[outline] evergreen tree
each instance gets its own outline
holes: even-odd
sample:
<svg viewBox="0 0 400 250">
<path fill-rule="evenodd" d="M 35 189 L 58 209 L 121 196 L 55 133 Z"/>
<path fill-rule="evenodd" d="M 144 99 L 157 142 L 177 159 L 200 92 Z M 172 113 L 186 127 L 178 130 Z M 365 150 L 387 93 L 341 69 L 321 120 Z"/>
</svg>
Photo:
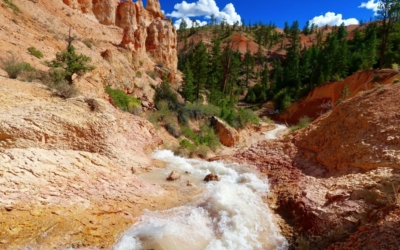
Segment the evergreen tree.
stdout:
<svg viewBox="0 0 400 250">
<path fill-rule="evenodd" d="M 181 94 L 186 101 L 190 102 L 194 102 L 196 99 L 196 88 L 193 83 L 194 83 L 193 75 L 189 65 L 190 62 L 188 62 L 185 67 L 183 72 L 184 76 L 184 84 L 182 85 L 182 89 Z"/>
<path fill-rule="evenodd" d="M 72 44 L 76 37 L 71 36 L 71 29 L 69 35 L 67 39 L 68 44 L 66 49 L 56 54 L 56 58 L 46 64 L 50 67 L 50 69 L 52 74 L 60 74 L 62 78 L 68 82 L 71 86 L 73 83 L 73 76 L 76 75 L 81 76 L 88 72 L 93 70 L 95 68 L 90 64 L 91 58 L 82 54 L 77 54 L 75 48 Z"/>
<path fill-rule="evenodd" d="M 208 77 L 208 66 L 209 56 L 206 47 L 202 41 L 200 41 L 200 42 L 196 44 L 194 48 L 190 59 L 191 63 L 191 70 L 193 74 L 194 82 L 194 84 L 196 88 L 196 100 L 199 100 L 200 96 L 200 92 L 202 88 L 206 82 Z"/>
</svg>

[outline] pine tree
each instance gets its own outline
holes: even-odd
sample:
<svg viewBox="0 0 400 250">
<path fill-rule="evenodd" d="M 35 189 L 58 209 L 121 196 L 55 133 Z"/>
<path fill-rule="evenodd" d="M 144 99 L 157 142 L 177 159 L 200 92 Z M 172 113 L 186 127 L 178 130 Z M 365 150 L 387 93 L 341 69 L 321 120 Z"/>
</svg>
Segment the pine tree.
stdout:
<svg viewBox="0 0 400 250">
<path fill-rule="evenodd" d="M 194 102 L 196 99 L 196 88 L 193 83 L 194 81 L 192 72 L 189 66 L 189 63 L 191 62 L 188 62 L 185 67 L 183 72 L 184 76 L 184 84 L 182 85 L 182 89 L 181 93 L 184 99 L 189 102 Z"/>
<path fill-rule="evenodd" d="M 46 64 L 50 67 L 52 75 L 56 72 L 61 75 L 61 77 L 65 79 L 71 86 L 73 83 L 73 76 L 76 75 L 81 76 L 90 71 L 94 70 L 94 66 L 90 65 L 91 58 L 85 55 L 81 54 L 77 54 L 75 48 L 72 44 L 76 37 L 71 36 L 71 29 L 69 35 L 67 39 L 68 44 L 66 49 L 56 54 L 56 58 Z"/>
<path fill-rule="evenodd" d="M 200 92 L 202 88 L 206 82 L 208 77 L 208 66 L 209 56 L 206 47 L 202 41 L 201 41 L 195 45 L 191 58 L 191 70 L 193 74 L 194 82 L 195 87 L 196 85 L 196 100 L 199 100 L 200 96 Z"/>
</svg>

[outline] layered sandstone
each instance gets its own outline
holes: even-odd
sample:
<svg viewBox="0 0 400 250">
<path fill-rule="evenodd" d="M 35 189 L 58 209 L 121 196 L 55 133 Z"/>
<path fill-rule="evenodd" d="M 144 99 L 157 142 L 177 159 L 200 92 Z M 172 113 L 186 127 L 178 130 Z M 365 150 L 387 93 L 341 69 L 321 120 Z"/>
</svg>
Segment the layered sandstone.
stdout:
<svg viewBox="0 0 400 250">
<path fill-rule="evenodd" d="M 168 198 L 178 195 L 163 189 L 159 186 L 140 181 L 135 174 L 145 171 L 151 163 L 147 155 L 162 143 L 151 124 L 142 118 L 120 111 L 101 99 L 94 98 L 90 100 L 97 103 L 95 111 L 90 109 L 87 98 L 79 97 L 66 100 L 56 97 L 42 84 L 27 83 L 0 77 L 0 187 L 0 248 L 10 248 L 39 247 L 45 249 L 64 247 L 95 246 L 109 248 L 118 238 L 120 234 L 132 224 L 145 208 L 165 208 L 175 205 L 179 201 Z"/>
</svg>

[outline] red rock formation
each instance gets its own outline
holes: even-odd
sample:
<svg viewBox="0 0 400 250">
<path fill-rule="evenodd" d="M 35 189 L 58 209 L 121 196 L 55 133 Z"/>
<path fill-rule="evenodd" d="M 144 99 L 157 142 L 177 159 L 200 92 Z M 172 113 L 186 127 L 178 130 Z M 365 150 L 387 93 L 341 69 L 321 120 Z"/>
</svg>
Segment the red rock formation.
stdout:
<svg viewBox="0 0 400 250">
<path fill-rule="evenodd" d="M 146 49 L 150 56 L 155 59 L 158 60 L 157 63 L 163 63 L 166 67 L 176 71 L 177 66 L 177 62 L 176 39 L 177 35 L 175 27 L 167 20 L 161 20 L 159 19 L 152 22 L 147 28 Z"/>
<path fill-rule="evenodd" d="M 314 161 L 322 165 L 329 171 L 345 170 L 351 167 L 355 167 L 365 170 L 375 169 L 381 167 L 400 168 L 400 117 L 399 112 L 400 88 L 400 84 L 391 84 L 387 86 L 382 86 L 358 95 L 353 98 L 338 105 L 330 114 L 317 120 L 311 125 L 305 129 L 295 137 L 295 144 L 299 147 L 308 151 L 312 152 Z"/>
<path fill-rule="evenodd" d="M 390 70 L 383 70 L 379 71 L 358 72 L 348 77 L 343 81 L 324 84 L 315 88 L 305 97 L 291 106 L 283 113 L 275 117 L 274 120 L 296 124 L 302 116 L 307 116 L 313 119 L 328 111 L 330 105 L 335 106 L 337 102 L 341 97 L 341 92 L 346 85 L 349 86 L 349 90 L 351 93 L 350 98 L 356 95 L 361 91 L 372 89 L 378 84 L 388 84 L 392 83 L 394 78 L 399 78 L 400 74 L 397 73 Z"/>
<path fill-rule="evenodd" d="M 95 16 L 100 23 L 102 24 L 109 25 L 114 25 L 115 23 L 116 9 L 117 3 L 120 1 L 116 0 L 93 0 L 93 7 L 92 11 Z"/>
<path fill-rule="evenodd" d="M 231 147 L 235 145 L 235 143 L 239 141 L 239 135 L 237 131 L 233 128 L 228 125 L 223 121 L 217 117 L 213 116 L 211 119 L 211 122 L 214 127 L 214 129 L 219 136 L 220 141 L 224 146 Z"/>
<path fill-rule="evenodd" d="M 154 63 L 158 64 L 162 63 L 167 68 L 171 71 L 169 78 L 177 73 L 177 53 L 176 49 L 177 41 L 177 35 L 176 30 L 170 21 L 166 20 L 164 15 L 161 10 L 160 4 L 158 0 L 151 0 L 147 1 L 147 5 L 145 9 L 141 0 L 134 3 L 130 1 L 120 2 L 116 0 L 93 0 L 93 2 L 86 0 L 63 0 L 64 3 L 75 9 L 79 9 L 85 13 L 93 13 L 99 22 L 106 25 L 115 25 L 122 28 L 124 32 L 121 42 L 121 46 L 131 51 L 135 56 L 149 56 Z"/>
<path fill-rule="evenodd" d="M 126 29 L 130 27 L 131 26 L 134 28 L 138 27 L 137 26 L 137 16 L 136 11 L 137 7 L 135 3 L 128 1 L 119 4 L 116 11 L 116 23 L 115 21 L 116 26 Z"/>
<path fill-rule="evenodd" d="M 155 18 L 159 17 L 161 18 L 165 18 L 164 14 L 162 13 L 160 4 L 158 0 L 147 0 L 147 4 L 146 9 L 147 10 L 152 13 Z"/>
<path fill-rule="evenodd" d="M 83 13 L 91 13 L 92 11 L 92 0 L 63 0 L 63 1 L 65 4 L 70 6 L 71 8 L 78 9 Z"/>
</svg>

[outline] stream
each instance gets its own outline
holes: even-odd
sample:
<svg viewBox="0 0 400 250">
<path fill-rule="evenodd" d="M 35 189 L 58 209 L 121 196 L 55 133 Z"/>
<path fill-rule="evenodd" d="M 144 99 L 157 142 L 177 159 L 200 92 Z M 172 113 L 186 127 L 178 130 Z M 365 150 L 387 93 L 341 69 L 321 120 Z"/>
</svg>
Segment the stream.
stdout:
<svg viewBox="0 0 400 250">
<path fill-rule="evenodd" d="M 156 170 L 138 177 L 144 180 L 159 184 L 166 184 L 165 179 L 172 170 L 180 172 L 181 178 L 175 182 L 169 183 L 189 192 L 199 193 L 189 204 L 162 211 L 145 211 L 140 220 L 124 233 L 114 247 L 115 250 L 139 250 L 143 249 L 166 250 L 217 250 L 288 249 L 288 244 L 285 238 L 281 235 L 278 227 L 268 206 L 263 202 L 262 197 L 268 194 L 269 190 L 268 180 L 259 178 L 258 174 L 247 166 L 236 164 L 228 164 L 180 157 L 167 150 L 160 150 L 152 153 L 152 158 L 166 162 L 166 168 Z M 210 173 L 214 173 L 220 177 L 220 181 L 203 182 L 204 177 Z M 189 186 L 183 185 L 188 182 L 192 184 Z M 202 192 L 193 192 L 200 189 Z"/>
</svg>

